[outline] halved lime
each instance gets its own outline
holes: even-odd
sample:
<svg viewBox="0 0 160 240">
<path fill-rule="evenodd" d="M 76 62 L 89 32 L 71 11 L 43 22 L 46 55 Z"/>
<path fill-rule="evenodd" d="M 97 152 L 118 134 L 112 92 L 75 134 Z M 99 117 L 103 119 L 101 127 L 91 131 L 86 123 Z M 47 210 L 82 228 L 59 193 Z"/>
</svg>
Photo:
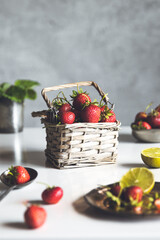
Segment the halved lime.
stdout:
<svg viewBox="0 0 160 240">
<path fill-rule="evenodd" d="M 153 188 L 155 183 L 153 174 L 152 173 L 149 169 L 145 168 L 141 167 L 143 168 L 132 168 L 121 178 L 120 183 L 121 189 L 132 186 L 137 186 L 141 187 L 144 193 L 149 193 L 152 189 Z"/>
<path fill-rule="evenodd" d="M 144 149 L 141 153 L 141 157 L 145 164 L 149 166 L 150 167 L 156 168 L 160 168 L 160 148 L 152 147 L 154 148 L 150 148 Z"/>
</svg>

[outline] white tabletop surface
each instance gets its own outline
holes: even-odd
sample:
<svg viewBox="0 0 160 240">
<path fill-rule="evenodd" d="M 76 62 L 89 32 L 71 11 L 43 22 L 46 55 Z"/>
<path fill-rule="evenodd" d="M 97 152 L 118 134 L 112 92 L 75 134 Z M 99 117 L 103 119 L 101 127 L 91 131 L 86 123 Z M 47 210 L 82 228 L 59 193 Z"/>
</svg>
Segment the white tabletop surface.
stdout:
<svg viewBox="0 0 160 240">
<path fill-rule="evenodd" d="M 136 220 L 111 217 L 98 211 L 91 207 L 83 200 L 83 196 L 88 192 L 99 185 L 109 184 L 117 181 L 132 167 L 145 167 L 141 159 L 140 153 L 142 149 L 150 147 L 160 147 L 159 143 L 139 143 L 132 137 L 130 128 L 122 126 L 120 132 L 117 163 L 103 166 L 74 169 L 60 170 L 52 168 L 46 163 L 44 151 L 46 145 L 45 136 L 45 129 L 37 128 L 25 128 L 22 133 L 12 134 L 0 134 L 0 171 L 2 172 L 12 165 L 21 165 L 35 168 L 38 172 L 38 176 L 35 182 L 23 189 L 10 192 L 0 203 L 0 239 L 39 239 L 37 240 L 48 239 L 58 240 L 67 239 L 117 239 L 160 239 L 160 217 L 148 218 L 143 218 Z M 64 191 L 64 195 L 61 201 L 56 205 L 41 205 L 47 210 L 47 219 L 45 224 L 40 228 L 33 230 L 27 229 L 25 225 L 23 216 L 26 208 L 24 202 L 28 201 L 31 203 L 41 203 L 41 193 L 46 187 L 36 182 L 44 182 L 53 185 L 61 186 Z M 160 181 L 160 169 L 151 169 L 155 177 L 155 181 Z M 0 182 L 0 193 L 5 189 L 4 185 Z"/>
</svg>

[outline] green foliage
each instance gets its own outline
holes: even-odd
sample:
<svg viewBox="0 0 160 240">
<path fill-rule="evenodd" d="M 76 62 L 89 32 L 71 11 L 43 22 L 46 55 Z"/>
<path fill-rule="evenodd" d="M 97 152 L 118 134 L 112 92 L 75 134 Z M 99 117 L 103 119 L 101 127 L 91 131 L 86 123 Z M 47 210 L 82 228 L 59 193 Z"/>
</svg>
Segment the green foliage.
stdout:
<svg viewBox="0 0 160 240">
<path fill-rule="evenodd" d="M 12 101 L 18 102 L 21 103 L 26 99 L 35 100 L 37 96 L 37 95 L 34 89 L 32 88 L 39 85 L 39 83 L 38 82 L 30 80 L 16 80 L 14 84 L 15 85 L 12 85 L 8 83 L 4 82 L 5 83 L 0 84 L 0 98 L 3 97 L 10 99 Z"/>
</svg>

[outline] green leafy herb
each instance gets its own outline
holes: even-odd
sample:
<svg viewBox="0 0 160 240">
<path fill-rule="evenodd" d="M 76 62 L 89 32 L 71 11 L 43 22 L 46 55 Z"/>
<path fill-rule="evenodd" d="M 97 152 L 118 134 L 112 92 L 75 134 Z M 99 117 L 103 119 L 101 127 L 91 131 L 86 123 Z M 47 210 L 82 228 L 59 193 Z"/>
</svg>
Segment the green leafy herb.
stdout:
<svg viewBox="0 0 160 240">
<path fill-rule="evenodd" d="M 37 96 L 36 92 L 33 89 L 33 87 L 40 85 L 39 84 L 38 82 L 30 80 L 16 80 L 14 84 L 12 85 L 6 82 L 0 84 L 0 98 L 2 97 L 10 99 L 12 101 L 18 102 L 21 103 L 26 99 L 35 100 Z"/>
</svg>

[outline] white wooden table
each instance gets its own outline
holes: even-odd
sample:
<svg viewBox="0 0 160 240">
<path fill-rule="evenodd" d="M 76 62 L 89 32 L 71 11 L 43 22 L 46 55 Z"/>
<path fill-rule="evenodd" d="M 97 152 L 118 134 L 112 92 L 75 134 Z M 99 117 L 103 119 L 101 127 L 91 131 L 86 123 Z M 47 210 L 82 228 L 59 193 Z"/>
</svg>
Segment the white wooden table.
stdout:
<svg viewBox="0 0 160 240">
<path fill-rule="evenodd" d="M 141 160 L 140 153 L 142 149 L 150 147 L 159 147 L 159 144 L 139 143 L 131 136 L 131 128 L 122 126 L 120 132 L 117 163 L 104 166 L 75 169 L 60 170 L 52 168 L 46 163 L 44 151 L 46 145 L 45 136 L 45 130 L 40 128 L 25 128 L 22 133 L 14 134 L 0 134 L 0 172 L 2 172 L 12 165 L 21 165 L 35 168 L 38 172 L 38 176 L 35 182 L 23 189 L 10 192 L 0 203 L 0 239 L 19 239 L 23 240 L 28 239 L 48 240 L 77 239 L 129 239 L 160 239 L 160 217 L 151 218 L 136 220 L 110 217 L 88 206 L 83 197 L 86 193 L 95 188 L 100 184 L 109 184 L 120 180 L 121 176 L 133 167 L 140 167 L 145 166 Z M 24 202 L 28 201 L 31 203 L 41 203 L 41 194 L 45 187 L 37 182 L 44 182 L 53 185 L 61 186 L 64 191 L 64 198 L 56 205 L 43 205 L 48 214 L 46 223 L 41 228 L 34 230 L 27 229 L 24 223 L 23 215 L 26 208 Z M 160 169 L 150 169 L 154 174 L 156 181 L 160 181 Z M 0 191 L 3 191 L 6 187 L 0 182 Z"/>
</svg>

